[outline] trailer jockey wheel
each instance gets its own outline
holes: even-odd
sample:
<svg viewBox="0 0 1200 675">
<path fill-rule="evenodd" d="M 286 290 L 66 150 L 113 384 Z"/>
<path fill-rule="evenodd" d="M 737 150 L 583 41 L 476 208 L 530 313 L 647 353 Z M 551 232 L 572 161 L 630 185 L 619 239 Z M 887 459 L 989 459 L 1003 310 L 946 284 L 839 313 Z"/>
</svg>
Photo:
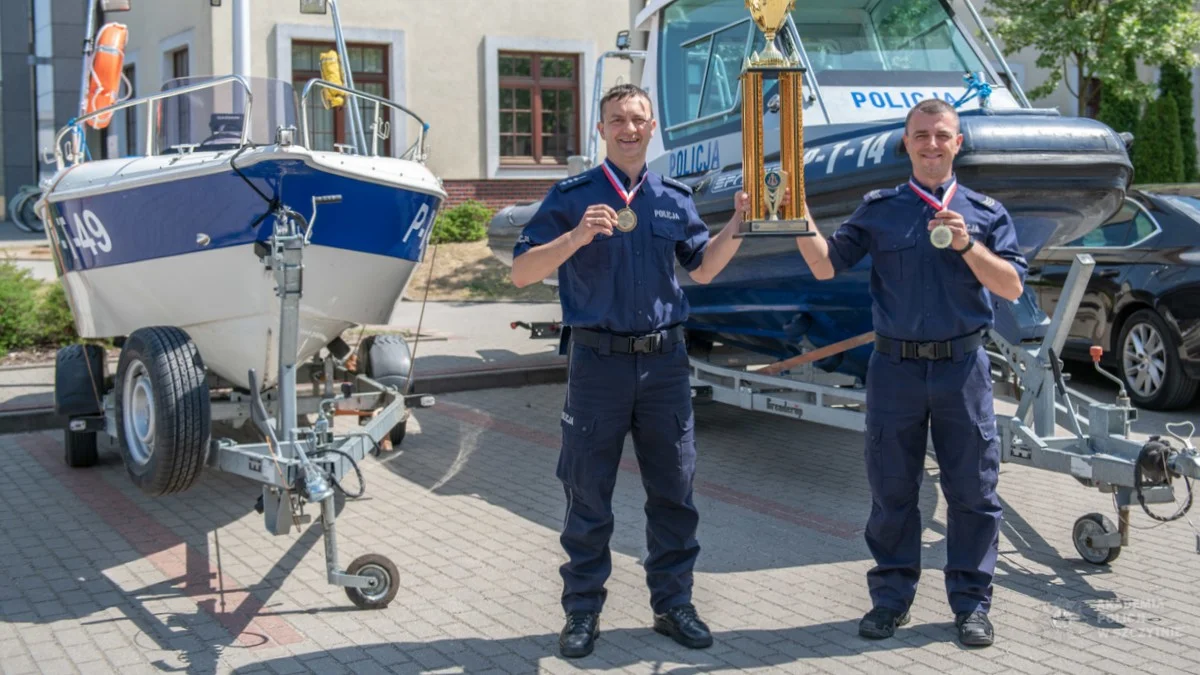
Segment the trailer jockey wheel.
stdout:
<svg viewBox="0 0 1200 675">
<path fill-rule="evenodd" d="M 354 560 L 347 568 L 346 574 L 367 577 L 375 583 L 371 586 L 364 588 L 345 587 L 345 591 L 350 600 L 360 609 L 382 609 L 387 607 L 398 592 L 399 575 L 397 567 L 386 557 L 376 554 L 366 554 Z"/>
<path fill-rule="evenodd" d="M 1073 541 L 1078 552 L 1085 561 L 1097 565 L 1105 565 L 1113 561 L 1119 556 L 1121 549 L 1120 545 L 1110 546 L 1096 545 L 1093 541 L 1093 537 L 1115 533 L 1119 530 L 1109 518 L 1099 513 L 1092 513 L 1081 517 L 1075 522 L 1073 530 Z"/>
</svg>

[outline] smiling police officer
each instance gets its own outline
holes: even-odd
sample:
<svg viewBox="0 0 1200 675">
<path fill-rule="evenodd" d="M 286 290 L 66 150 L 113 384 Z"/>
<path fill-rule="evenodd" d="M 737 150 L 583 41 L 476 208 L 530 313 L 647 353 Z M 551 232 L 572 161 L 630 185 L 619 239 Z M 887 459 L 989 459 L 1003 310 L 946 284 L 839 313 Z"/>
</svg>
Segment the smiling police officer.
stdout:
<svg viewBox="0 0 1200 675">
<path fill-rule="evenodd" d="M 873 607 L 860 622 L 859 633 L 868 638 L 886 638 L 907 621 L 921 571 L 921 521 L 918 504 L 928 432 L 930 428 L 948 510 L 946 588 L 961 643 L 972 646 L 992 645 L 994 634 L 988 618 L 1002 509 L 997 494 L 999 450 L 988 358 L 983 347 L 983 332 L 992 325 L 991 294 L 1012 301 L 1022 295 L 1027 263 L 1019 251 L 1012 219 L 1000 203 L 957 183 L 952 163 L 962 144 L 958 114 L 952 105 L 936 99 L 919 102 L 908 114 L 903 140 L 913 166 L 908 184 L 870 193 L 851 217 L 827 240 L 820 237 L 797 238 L 798 247 L 817 278 L 828 279 L 870 255 L 875 349 L 868 366 L 866 467 L 873 500 L 865 537 L 877 565 L 867 574 Z"/>
<path fill-rule="evenodd" d="M 538 282 L 557 269 L 569 360 L 566 401 L 561 418 L 562 446 L 556 474 L 565 486 L 567 509 L 560 541 L 570 559 L 560 569 L 564 584 L 562 604 L 568 618 L 560 636 L 560 652 L 567 657 L 585 656 L 593 650 L 611 568 L 609 543 L 614 524 L 611 501 L 625 437 L 631 431 L 646 497 L 648 555 L 645 565 L 655 630 L 692 649 L 711 646 L 712 636 L 691 602 L 692 572 L 700 548 L 695 537 L 699 517 L 692 497 L 695 451 L 689 365 L 682 326 L 688 315 L 688 302 L 674 275 L 677 261 L 697 283 L 708 283 L 724 268 L 741 244 L 733 237 L 750 200 L 744 192 L 737 195 L 733 219 L 713 238 L 698 215 L 688 186 L 646 169 L 647 146 L 656 128 L 649 94 L 635 85 L 614 86 L 601 100 L 599 132 L 606 144 L 606 159 L 600 166 L 562 181 L 553 187 L 515 244 L 512 277 L 518 287 Z"/>
</svg>

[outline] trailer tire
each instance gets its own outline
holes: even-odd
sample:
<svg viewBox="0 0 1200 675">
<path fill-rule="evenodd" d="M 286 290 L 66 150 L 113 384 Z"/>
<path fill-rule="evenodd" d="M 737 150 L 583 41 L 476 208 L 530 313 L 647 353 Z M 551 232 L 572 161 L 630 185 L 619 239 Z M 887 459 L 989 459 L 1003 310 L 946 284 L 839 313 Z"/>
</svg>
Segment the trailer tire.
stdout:
<svg viewBox="0 0 1200 675">
<path fill-rule="evenodd" d="M 127 338 L 121 353 L 117 375 L 116 415 L 120 450 L 128 473 L 135 484 L 147 495 L 158 496 L 186 491 L 198 480 L 207 454 L 211 428 L 210 398 L 205 368 L 198 350 L 184 330 L 173 327 L 151 327 L 137 330 Z"/>
<path fill-rule="evenodd" d="M 399 582 L 399 572 L 395 564 L 386 557 L 376 554 L 366 554 L 354 560 L 347 568 L 347 575 L 367 576 L 374 580 L 376 585 L 372 588 L 364 589 L 346 587 L 345 592 L 353 604 L 360 609 L 382 609 L 387 607 L 397 594 Z"/>
<path fill-rule="evenodd" d="M 1078 518 L 1074 525 L 1072 538 L 1078 553 L 1085 561 L 1095 565 L 1106 565 L 1117 559 L 1121 550 L 1120 545 L 1111 547 L 1095 546 L 1089 542 L 1089 538 L 1095 535 L 1116 533 L 1118 529 L 1109 518 L 1099 513 L 1091 513 Z"/>
<path fill-rule="evenodd" d="M 360 342 L 358 349 L 358 367 L 360 372 L 383 385 L 397 389 L 403 396 L 409 389 L 409 379 L 412 367 L 412 356 L 408 345 L 402 336 L 382 334 L 369 336 Z M 407 419 L 389 431 L 389 438 L 394 448 L 400 446 L 406 435 Z"/>
<path fill-rule="evenodd" d="M 55 364 L 54 401 L 56 414 L 67 418 L 82 416 L 99 415 L 103 410 L 103 397 L 106 392 L 106 356 L 104 348 L 97 345 L 72 344 L 57 350 Z"/>
<path fill-rule="evenodd" d="M 65 462 L 67 466 L 74 468 L 84 468 L 93 466 L 98 462 L 97 434 L 93 432 L 75 432 L 65 428 L 64 435 Z"/>
</svg>

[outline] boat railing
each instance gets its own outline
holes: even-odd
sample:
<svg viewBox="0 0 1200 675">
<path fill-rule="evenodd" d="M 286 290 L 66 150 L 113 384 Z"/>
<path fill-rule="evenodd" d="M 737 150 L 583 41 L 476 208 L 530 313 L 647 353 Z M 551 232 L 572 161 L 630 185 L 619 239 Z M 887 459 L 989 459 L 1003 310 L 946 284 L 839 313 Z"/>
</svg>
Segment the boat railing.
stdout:
<svg viewBox="0 0 1200 675">
<path fill-rule="evenodd" d="M 62 170 L 67 163 L 74 165 L 84 160 L 86 152 L 82 132 L 83 124 L 96 117 L 141 105 L 146 105 L 148 123 L 146 127 L 146 156 L 154 155 L 155 132 L 158 127 L 157 112 L 158 108 L 155 104 L 166 99 L 188 95 L 207 90 L 231 83 L 240 84 L 246 98 L 245 109 L 245 118 L 250 119 L 252 109 L 253 95 L 249 84 L 244 77 L 237 75 L 230 75 L 212 80 L 122 101 L 74 119 L 61 129 L 56 136 L 54 150 L 57 169 Z M 63 150 L 63 139 L 69 133 L 74 133 L 74 141 L 65 156 Z M 240 145 L 245 145 L 248 139 L 249 125 L 243 125 L 240 137 Z"/>
<path fill-rule="evenodd" d="M 390 133 L 390 124 L 382 118 L 382 108 L 387 107 L 410 117 L 418 123 L 417 138 L 399 157 L 423 163 L 427 158 L 425 151 L 425 135 L 429 127 L 419 115 L 400 104 L 382 97 L 346 87 L 320 78 L 314 78 L 307 82 L 301 94 L 300 106 L 303 138 L 306 146 L 311 148 L 311 132 L 308 115 L 308 99 L 315 89 L 321 88 L 335 91 L 373 104 L 370 115 L 371 121 L 369 126 L 371 139 L 369 148 L 359 148 L 357 142 L 348 146 L 358 152 L 369 152 L 369 156 L 378 156 L 379 141 L 387 139 Z M 347 105 L 348 109 L 355 110 L 354 106 Z"/>
</svg>

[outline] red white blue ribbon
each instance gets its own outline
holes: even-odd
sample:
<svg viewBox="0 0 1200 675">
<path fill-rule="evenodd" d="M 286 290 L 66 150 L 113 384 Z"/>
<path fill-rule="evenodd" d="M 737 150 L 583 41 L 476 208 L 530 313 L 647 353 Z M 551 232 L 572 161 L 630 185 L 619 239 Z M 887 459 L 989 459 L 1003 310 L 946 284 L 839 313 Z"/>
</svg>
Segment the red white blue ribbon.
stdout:
<svg viewBox="0 0 1200 675">
<path fill-rule="evenodd" d="M 911 189 L 925 202 L 934 209 L 935 213 L 946 210 L 952 199 L 957 189 L 957 183 L 956 179 L 952 181 L 951 185 L 947 188 L 944 195 L 944 199 L 940 202 L 930 193 L 922 188 L 911 177 L 908 182 Z"/>
<path fill-rule="evenodd" d="M 627 192 L 610 168 L 607 161 L 601 165 L 608 179 L 628 207 L 648 175 L 648 171 L 643 173 L 641 180 L 634 186 L 632 190 Z"/>
</svg>

